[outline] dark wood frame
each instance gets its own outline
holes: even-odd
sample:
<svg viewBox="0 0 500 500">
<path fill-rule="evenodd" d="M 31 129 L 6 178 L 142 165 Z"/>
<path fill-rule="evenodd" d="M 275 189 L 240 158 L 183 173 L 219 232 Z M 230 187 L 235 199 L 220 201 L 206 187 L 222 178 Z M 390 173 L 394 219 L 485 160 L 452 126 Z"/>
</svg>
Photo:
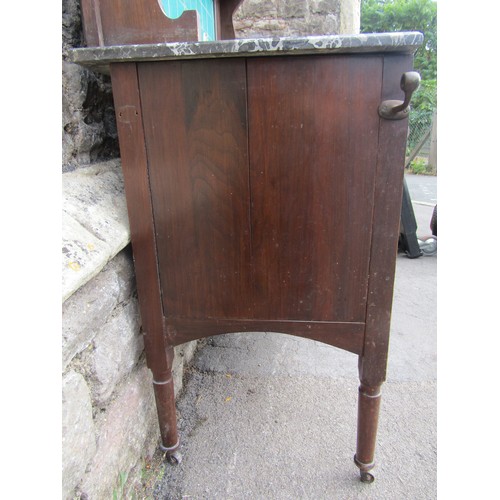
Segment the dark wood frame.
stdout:
<svg viewBox="0 0 500 500">
<path fill-rule="evenodd" d="M 133 44 L 140 44 L 199 40 L 196 10 L 186 11 L 177 19 L 173 20 L 168 18 L 163 14 L 158 0 L 127 1 L 119 0 L 81 0 L 82 16 L 85 40 L 87 47 Z M 243 0 L 214 0 L 217 39 L 231 39 L 235 37 L 232 19 L 233 14 Z"/>
<path fill-rule="evenodd" d="M 152 374 L 163 450 L 174 459 L 179 446 L 172 371 L 175 346 L 191 340 L 224 333 L 251 331 L 272 331 L 309 338 L 353 352 L 359 356 L 359 377 L 358 436 L 355 462 L 361 472 L 361 480 L 370 482 L 374 477 L 368 472 L 373 468 L 380 399 L 380 387 L 385 382 L 394 277 L 402 193 L 407 123 L 406 119 L 395 121 L 378 118 L 378 137 L 373 192 L 373 204 L 370 223 L 369 262 L 366 277 L 366 307 L 363 317 L 356 320 L 317 320 L 313 318 L 300 319 L 249 317 L 176 317 L 166 313 L 159 266 L 158 237 L 162 229 L 155 224 L 155 209 L 152 192 L 150 162 L 144 119 L 145 111 L 141 97 L 140 62 L 110 63 L 111 75 L 130 224 L 135 267 L 147 362 Z M 125 19 L 131 28 L 124 33 L 123 22 L 112 22 L 112 14 L 128 3 L 117 0 L 82 0 L 87 45 L 104 45 L 173 41 L 194 35 L 191 13 L 187 12 L 174 25 L 163 16 L 158 16 L 157 0 L 146 0 L 139 15 L 131 6 L 119 19 Z M 400 79 L 402 74 L 412 68 L 412 55 L 399 53 L 381 53 L 376 55 L 381 62 L 380 101 L 401 98 Z M 242 0 L 215 0 L 219 38 L 230 38 L 234 36 L 231 16 Z M 166 61 L 151 64 L 170 64 Z"/>
</svg>

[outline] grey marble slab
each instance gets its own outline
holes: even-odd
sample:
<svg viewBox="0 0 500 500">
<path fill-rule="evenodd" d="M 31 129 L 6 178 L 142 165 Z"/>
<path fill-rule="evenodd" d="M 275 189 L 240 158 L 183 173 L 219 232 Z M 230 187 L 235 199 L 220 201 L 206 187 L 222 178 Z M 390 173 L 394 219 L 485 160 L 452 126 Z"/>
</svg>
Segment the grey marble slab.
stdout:
<svg viewBox="0 0 500 500">
<path fill-rule="evenodd" d="M 119 62 L 144 61 L 155 61 L 179 59 L 194 59 L 232 57 L 244 57 L 344 53 L 363 53 L 386 52 L 414 53 L 423 41 L 423 35 L 419 32 L 395 32 L 391 33 L 383 33 L 348 35 L 334 35 L 262 38 L 225 40 L 205 42 L 178 42 L 168 43 L 79 48 L 70 50 L 68 56 L 71 61 L 100 71 L 107 72 L 110 63 Z"/>
</svg>

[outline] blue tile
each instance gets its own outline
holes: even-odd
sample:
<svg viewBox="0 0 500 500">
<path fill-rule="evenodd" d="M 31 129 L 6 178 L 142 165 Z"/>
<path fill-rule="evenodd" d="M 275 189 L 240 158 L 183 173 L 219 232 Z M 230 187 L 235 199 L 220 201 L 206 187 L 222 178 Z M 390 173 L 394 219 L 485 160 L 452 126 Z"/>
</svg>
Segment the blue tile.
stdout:
<svg viewBox="0 0 500 500">
<path fill-rule="evenodd" d="M 177 19 L 186 10 L 198 10 L 199 18 L 201 33 L 201 40 L 215 40 L 215 24 L 213 0 L 162 0 L 162 7 L 168 17 L 172 19 Z"/>
</svg>

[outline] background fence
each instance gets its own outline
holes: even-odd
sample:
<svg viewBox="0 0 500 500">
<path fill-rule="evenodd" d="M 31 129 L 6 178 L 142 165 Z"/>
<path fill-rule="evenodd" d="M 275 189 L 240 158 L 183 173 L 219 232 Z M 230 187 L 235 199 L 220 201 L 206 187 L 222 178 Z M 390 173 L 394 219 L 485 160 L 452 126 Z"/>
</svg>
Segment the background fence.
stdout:
<svg viewBox="0 0 500 500">
<path fill-rule="evenodd" d="M 422 81 L 421 87 L 416 91 L 412 100 L 412 107 L 409 118 L 409 131 L 407 143 L 406 160 L 406 168 L 416 173 L 437 174 L 437 167 L 435 159 L 431 158 L 432 141 L 436 139 L 436 130 L 432 130 L 436 119 L 437 100 L 436 97 L 436 80 L 431 81 Z"/>
</svg>

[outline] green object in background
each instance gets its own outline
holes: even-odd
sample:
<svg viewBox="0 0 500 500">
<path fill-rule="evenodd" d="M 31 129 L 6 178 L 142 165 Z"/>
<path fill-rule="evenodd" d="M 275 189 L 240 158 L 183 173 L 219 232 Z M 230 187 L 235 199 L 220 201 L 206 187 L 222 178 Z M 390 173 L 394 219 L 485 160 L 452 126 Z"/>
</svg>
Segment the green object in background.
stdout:
<svg viewBox="0 0 500 500">
<path fill-rule="evenodd" d="M 172 19 L 176 19 L 181 16 L 185 10 L 197 10 L 199 17 L 199 24 L 201 32 L 201 41 L 211 41 L 215 40 L 215 24 L 213 0 L 161 0 L 161 5 L 163 10 L 167 16 Z"/>
</svg>

